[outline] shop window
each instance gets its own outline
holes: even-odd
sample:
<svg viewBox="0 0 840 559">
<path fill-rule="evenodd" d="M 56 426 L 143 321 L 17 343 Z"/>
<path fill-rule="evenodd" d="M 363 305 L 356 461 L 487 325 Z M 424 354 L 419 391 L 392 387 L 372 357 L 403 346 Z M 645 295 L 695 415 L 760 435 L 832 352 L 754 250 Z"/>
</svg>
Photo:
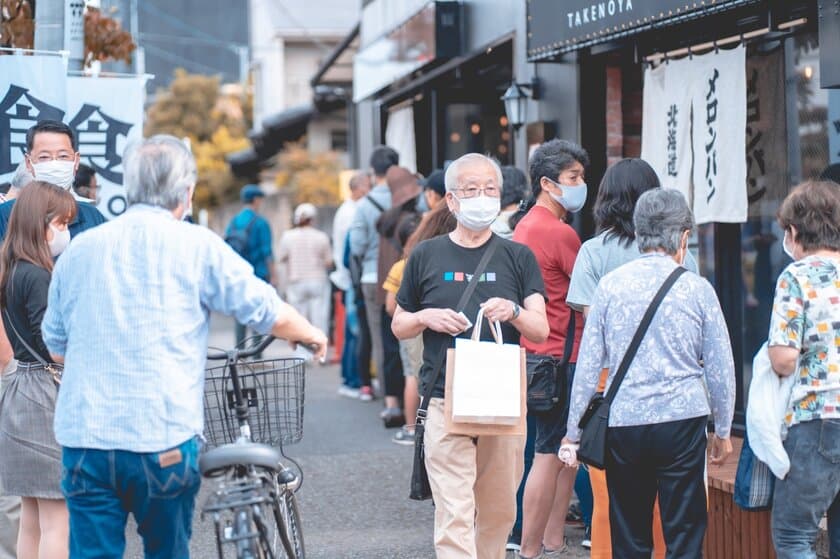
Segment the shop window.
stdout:
<svg viewBox="0 0 840 559">
<path fill-rule="evenodd" d="M 497 105 L 457 103 L 447 104 L 445 108 L 445 134 L 443 141 L 444 161 L 451 161 L 467 153 L 474 152 L 487 154 L 493 156 L 503 165 L 510 164 L 511 158 L 510 148 L 511 138 L 503 106 L 500 101 Z"/>
<path fill-rule="evenodd" d="M 344 152 L 348 151 L 348 134 L 347 130 L 330 130 L 330 138 L 331 150 L 335 151 Z"/>
</svg>

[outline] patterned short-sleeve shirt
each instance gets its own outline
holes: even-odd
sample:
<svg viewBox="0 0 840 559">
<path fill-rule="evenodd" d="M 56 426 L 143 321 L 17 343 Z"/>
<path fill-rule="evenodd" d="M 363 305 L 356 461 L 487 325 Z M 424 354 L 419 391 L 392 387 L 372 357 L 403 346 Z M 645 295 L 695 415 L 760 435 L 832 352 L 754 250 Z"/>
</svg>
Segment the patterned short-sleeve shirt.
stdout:
<svg viewBox="0 0 840 559">
<path fill-rule="evenodd" d="M 791 404 L 786 414 L 785 423 L 789 426 L 802 422 L 818 419 L 840 419 L 840 268 L 838 263 L 821 256 L 809 256 L 791 264 L 785 269 L 778 279 L 769 334 L 769 345 L 790 347 L 800 350 L 799 368 L 795 374 L 799 377 L 791 395 Z"/>
</svg>

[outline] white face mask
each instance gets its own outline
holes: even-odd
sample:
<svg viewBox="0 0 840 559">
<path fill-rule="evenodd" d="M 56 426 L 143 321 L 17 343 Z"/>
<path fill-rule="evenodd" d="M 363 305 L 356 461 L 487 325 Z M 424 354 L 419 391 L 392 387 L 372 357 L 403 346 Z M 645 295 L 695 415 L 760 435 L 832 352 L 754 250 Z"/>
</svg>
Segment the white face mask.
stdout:
<svg viewBox="0 0 840 559">
<path fill-rule="evenodd" d="M 572 213 L 576 213 L 582 209 L 586 202 L 588 192 L 587 185 L 584 183 L 577 185 L 564 185 L 550 179 L 553 184 L 562 189 L 563 194 L 561 195 L 549 192 L 550 196 L 567 210 Z"/>
<path fill-rule="evenodd" d="M 783 250 L 792 260 L 796 260 L 794 255 L 793 248 L 789 247 L 789 234 L 787 229 L 784 234 L 783 242 L 782 246 Z"/>
<path fill-rule="evenodd" d="M 71 190 L 75 176 L 75 161 L 67 161 L 51 160 L 51 161 L 32 163 L 35 180 L 54 184 L 66 190 Z"/>
<path fill-rule="evenodd" d="M 47 242 L 52 256 L 56 257 L 62 253 L 66 249 L 70 242 L 71 236 L 68 227 L 62 230 L 50 223 L 49 227 L 53 235 L 51 240 Z"/>
<path fill-rule="evenodd" d="M 468 229 L 475 231 L 481 231 L 488 228 L 494 221 L 500 212 L 501 207 L 499 198 L 491 197 L 482 195 L 472 198 L 457 198 L 459 202 L 460 208 L 455 216 L 458 222 Z"/>
</svg>

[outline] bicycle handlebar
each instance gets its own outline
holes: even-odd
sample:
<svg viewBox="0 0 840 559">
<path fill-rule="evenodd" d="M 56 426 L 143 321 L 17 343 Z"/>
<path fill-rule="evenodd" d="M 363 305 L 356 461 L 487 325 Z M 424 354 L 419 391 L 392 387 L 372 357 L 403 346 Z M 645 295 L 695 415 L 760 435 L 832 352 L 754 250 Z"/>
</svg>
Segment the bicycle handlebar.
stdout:
<svg viewBox="0 0 840 559">
<path fill-rule="evenodd" d="M 271 335 L 264 337 L 262 341 L 256 346 L 246 349 L 235 349 L 228 352 L 208 352 L 206 358 L 209 360 L 227 360 L 246 359 L 260 354 L 277 338 Z M 303 347 L 314 354 L 317 348 L 308 344 L 298 343 L 298 345 Z"/>
<path fill-rule="evenodd" d="M 246 349 L 235 349 L 229 352 L 207 352 L 207 360 L 228 360 L 243 359 L 255 356 L 263 352 L 272 342 L 277 339 L 273 336 L 269 335 L 264 337 L 262 341 L 256 346 Z"/>
</svg>

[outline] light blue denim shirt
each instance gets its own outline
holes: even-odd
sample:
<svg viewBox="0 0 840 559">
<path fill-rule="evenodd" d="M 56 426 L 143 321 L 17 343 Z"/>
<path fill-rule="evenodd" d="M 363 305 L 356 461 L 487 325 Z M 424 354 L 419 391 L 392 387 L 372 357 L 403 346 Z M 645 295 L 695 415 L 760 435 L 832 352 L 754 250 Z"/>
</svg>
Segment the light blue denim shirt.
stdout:
<svg viewBox="0 0 840 559">
<path fill-rule="evenodd" d="M 49 291 L 48 306 L 42 324 L 43 338 L 51 353 L 65 356 L 65 369 L 57 404 L 54 427 L 57 441 L 66 447 L 158 452 L 175 446 L 203 431 L 203 385 L 210 310 L 232 315 L 261 333 L 268 333 L 278 317 L 281 302 L 273 288 L 255 276 L 251 266 L 210 230 L 175 219 L 169 211 L 137 204 L 120 217 L 76 237 L 57 262 Z"/>
<path fill-rule="evenodd" d="M 660 305 L 610 408 L 609 427 L 655 424 L 706 416 L 713 412 L 716 434 L 721 437 L 729 436 L 734 410 L 735 390 L 734 362 L 727 328 L 715 291 L 707 280 L 689 271 L 681 276 Z M 579 438 L 578 423 L 596 389 L 602 366 L 609 366 L 608 389 L 646 309 L 665 280 L 677 265 L 671 257 L 658 254 L 647 254 L 607 274 L 599 282 L 585 327 L 576 367 L 566 436 L 576 442 Z"/>
</svg>

